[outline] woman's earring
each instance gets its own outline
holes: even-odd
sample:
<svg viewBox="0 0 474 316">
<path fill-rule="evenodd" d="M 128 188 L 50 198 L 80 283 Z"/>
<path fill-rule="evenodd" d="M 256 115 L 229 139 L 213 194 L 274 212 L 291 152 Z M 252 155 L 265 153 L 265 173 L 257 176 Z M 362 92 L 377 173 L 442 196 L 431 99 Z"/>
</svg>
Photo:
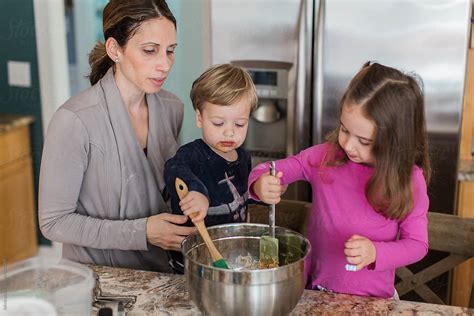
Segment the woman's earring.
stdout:
<svg viewBox="0 0 474 316">
<path fill-rule="evenodd" d="M 119 62 L 119 58 L 116 58 L 115 61 L 116 62 L 118 63 Z"/>
</svg>

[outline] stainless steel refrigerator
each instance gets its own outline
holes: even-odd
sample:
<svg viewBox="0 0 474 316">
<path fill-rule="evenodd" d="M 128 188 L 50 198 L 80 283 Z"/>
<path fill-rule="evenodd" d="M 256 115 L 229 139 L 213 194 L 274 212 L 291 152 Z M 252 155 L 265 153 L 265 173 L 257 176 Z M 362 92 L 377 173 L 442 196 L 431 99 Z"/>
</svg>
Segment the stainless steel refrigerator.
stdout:
<svg viewBox="0 0 474 316">
<path fill-rule="evenodd" d="M 211 63 L 235 62 L 249 69 L 257 86 L 260 102 L 251 122 L 247 139 L 244 145 L 251 153 L 254 162 L 273 159 L 296 153 L 309 146 L 324 141 L 325 134 L 336 126 L 338 115 L 338 105 L 343 92 L 351 79 L 365 61 L 372 60 L 409 72 L 413 71 L 420 75 L 424 83 L 427 123 L 434 174 L 429 189 L 432 210 L 453 214 L 455 204 L 460 126 L 465 78 L 470 16 L 470 0 L 221 0 L 209 0 L 210 22 Z M 304 184 L 299 184 L 288 191 L 287 198 L 310 200 L 309 187 Z"/>
</svg>

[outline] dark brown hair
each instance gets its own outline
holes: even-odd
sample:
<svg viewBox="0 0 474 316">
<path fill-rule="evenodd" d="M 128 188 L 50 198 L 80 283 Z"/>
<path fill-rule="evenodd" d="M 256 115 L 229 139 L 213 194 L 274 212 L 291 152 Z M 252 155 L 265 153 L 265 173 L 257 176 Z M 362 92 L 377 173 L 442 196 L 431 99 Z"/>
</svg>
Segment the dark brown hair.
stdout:
<svg viewBox="0 0 474 316">
<path fill-rule="evenodd" d="M 163 17 L 171 21 L 176 26 L 176 20 L 169 8 L 165 0 L 110 0 L 104 8 L 103 13 L 103 29 L 104 39 L 106 40 L 110 37 L 114 38 L 121 47 L 125 47 L 128 41 L 135 33 L 142 23 L 150 19 Z M 91 67 L 91 71 L 89 78 L 91 85 L 97 83 L 114 63 L 107 54 L 105 44 L 99 41 L 92 50 L 89 56 L 89 63 Z"/>
<path fill-rule="evenodd" d="M 429 183 L 431 172 L 429 157 L 424 108 L 424 99 L 421 79 L 415 75 L 405 74 L 396 69 L 378 64 L 367 62 L 351 81 L 340 102 L 340 112 L 343 107 L 361 106 L 365 117 L 375 123 L 376 135 L 372 150 L 376 161 L 373 174 L 366 187 L 366 195 L 369 202 L 375 209 L 383 213 L 387 218 L 396 219 L 403 219 L 413 207 L 412 185 L 411 181 L 412 169 L 416 165 L 422 169 L 426 182 Z M 347 155 L 338 156 L 335 152 L 343 152 L 338 142 L 338 137 L 340 125 L 328 137 L 328 141 L 334 145 L 335 151 L 329 155 L 325 164 L 329 166 L 339 165 L 348 160 Z"/>
<path fill-rule="evenodd" d="M 190 96 L 194 109 L 202 111 L 204 103 L 208 102 L 219 105 L 230 105 L 240 100 L 241 97 L 246 96 L 250 102 L 251 112 L 255 109 L 258 101 L 255 86 L 249 73 L 241 67 L 229 64 L 218 64 L 208 69 L 198 78 L 193 82 Z"/>
</svg>

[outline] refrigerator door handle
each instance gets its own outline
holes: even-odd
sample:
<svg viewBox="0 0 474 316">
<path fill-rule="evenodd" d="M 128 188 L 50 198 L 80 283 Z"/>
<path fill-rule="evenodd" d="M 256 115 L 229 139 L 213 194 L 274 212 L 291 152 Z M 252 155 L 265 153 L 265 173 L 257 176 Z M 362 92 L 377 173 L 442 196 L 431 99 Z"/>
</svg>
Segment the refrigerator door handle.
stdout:
<svg viewBox="0 0 474 316">
<path fill-rule="evenodd" d="M 324 26 L 325 4 L 325 0 L 315 0 L 314 42 L 313 55 L 313 85 L 312 89 L 313 95 L 313 107 L 312 111 L 313 121 L 313 127 L 312 144 L 319 144 L 324 140 L 322 134 L 323 98 L 323 62 Z"/>
<path fill-rule="evenodd" d="M 311 97 L 312 45 L 313 39 L 312 35 L 313 25 L 313 1 L 302 0 L 300 8 L 298 28 L 297 63 L 295 86 L 295 94 L 294 98 L 293 109 L 289 108 L 287 147 L 287 154 L 292 155 L 309 146 L 310 144 L 310 130 L 311 104 Z M 291 113 L 295 116 L 290 117 Z"/>
</svg>

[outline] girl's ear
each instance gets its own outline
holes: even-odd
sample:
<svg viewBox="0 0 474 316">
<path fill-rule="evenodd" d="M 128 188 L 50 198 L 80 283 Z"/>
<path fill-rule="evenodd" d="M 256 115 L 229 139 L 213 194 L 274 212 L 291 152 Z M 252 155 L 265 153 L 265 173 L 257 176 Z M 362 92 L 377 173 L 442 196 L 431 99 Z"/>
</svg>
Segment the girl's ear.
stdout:
<svg viewBox="0 0 474 316">
<path fill-rule="evenodd" d="M 202 128 L 202 115 L 199 109 L 196 109 L 195 114 L 195 116 L 196 124 L 198 128 Z"/>
<path fill-rule="evenodd" d="M 121 49 L 118 43 L 114 38 L 110 37 L 106 40 L 105 45 L 105 46 L 107 54 L 111 60 L 115 62 L 119 62 L 121 59 Z"/>
</svg>

